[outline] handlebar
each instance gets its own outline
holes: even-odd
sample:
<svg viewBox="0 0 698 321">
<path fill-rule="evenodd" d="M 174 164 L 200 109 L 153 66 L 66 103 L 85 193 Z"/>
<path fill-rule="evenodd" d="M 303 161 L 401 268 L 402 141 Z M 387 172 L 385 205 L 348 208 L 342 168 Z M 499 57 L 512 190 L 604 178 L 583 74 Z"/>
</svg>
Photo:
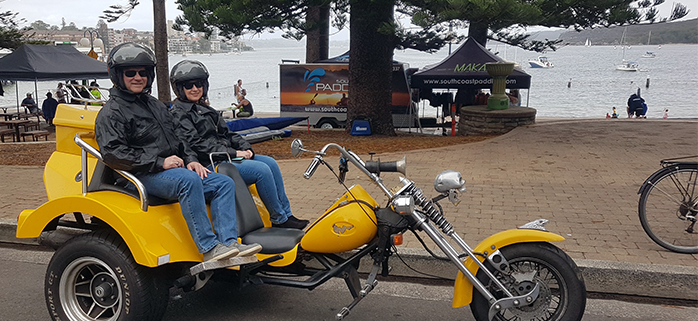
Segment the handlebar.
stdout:
<svg viewBox="0 0 698 321">
<path fill-rule="evenodd" d="M 304 174 L 305 179 L 310 179 L 321 162 L 322 160 L 322 156 L 320 155 L 316 155 Z"/>
<path fill-rule="evenodd" d="M 376 174 L 380 174 L 380 172 L 402 172 L 404 171 L 404 161 L 381 162 L 380 160 L 378 161 L 367 161 L 365 165 L 366 169 L 372 173 Z M 401 166 L 400 162 L 403 163 Z"/>
<path fill-rule="evenodd" d="M 315 170 L 326 154 L 326 153 L 329 148 L 333 148 L 339 151 L 345 159 L 353 164 L 381 189 L 390 199 L 394 196 L 387 187 L 383 183 L 382 179 L 377 175 L 370 171 L 367 167 L 368 164 L 363 162 L 359 156 L 352 152 L 348 151 L 335 143 L 329 143 L 323 147 L 320 151 L 315 151 L 316 156 L 315 157 L 303 176 L 308 179 L 312 176 Z M 388 162 L 384 164 L 389 164 L 394 162 Z"/>
</svg>

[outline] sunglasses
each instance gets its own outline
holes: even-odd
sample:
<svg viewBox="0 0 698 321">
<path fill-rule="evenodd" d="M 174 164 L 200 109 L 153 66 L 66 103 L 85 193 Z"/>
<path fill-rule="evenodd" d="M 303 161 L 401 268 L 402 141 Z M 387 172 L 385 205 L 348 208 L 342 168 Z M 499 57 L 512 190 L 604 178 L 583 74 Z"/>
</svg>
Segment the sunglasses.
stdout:
<svg viewBox="0 0 698 321">
<path fill-rule="evenodd" d="M 147 77 L 148 75 L 147 71 L 145 70 L 138 70 L 140 71 L 132 70 L 128 70 L 123 72 L 126 77 L 135 77 L 136 73 L 142 77 Z"/>
<path fill-rule="evenodd" d="M 188 90 L 193 88 L 193 86 L 196 86 L 198 88 L 203 88 L 203 82 L 201 81 L 194 81 L 190 82 L 184 83 L 184 88 Z"/>
</svg>

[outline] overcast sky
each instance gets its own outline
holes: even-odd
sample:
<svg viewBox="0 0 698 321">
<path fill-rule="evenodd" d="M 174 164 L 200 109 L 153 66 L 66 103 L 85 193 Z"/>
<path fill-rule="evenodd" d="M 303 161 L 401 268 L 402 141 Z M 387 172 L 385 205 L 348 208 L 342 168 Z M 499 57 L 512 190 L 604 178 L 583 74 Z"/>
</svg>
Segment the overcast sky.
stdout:
<svg viewBox="0 0 698 321">
<path fill-rule="evenodd" d="M 18 17 L 26 19 L 26 25 L 37 20 L 41 20 L 47 24 L 60 26 L 64 17 L 67 25 L 73 21 L 78 28 L 87 27 L 96 27 L 99 17 L 105 9 L 114 4 L 126 5 L 128 0 L 4 0 L 0 0 L 0 12 L 10 11 L 19 13 Z M 130 17 L 108 24 L 112 28 L 117 29 L 132 28 L 143 31 L 153 30 L 152 14 L 152 1 L 142 0 Z M 166 0 L 166 14 L 168 20 L 173 20 L 182 13 L 176 7 L 175 0 Z M 685 19 L 698 17 L 698 0 L 680 0 L 680 2 L 687 6 L 691 11 Z M 668 0 L 660 8 L 660 15 L 667 16 L 672 6 L 672 1 Z M 348 40 L 348 32 L 341 32 L 330 40 Z M 277 32 L 270 35 L 263 35 L 262 38 L 279 38 L 281 33 Z"/>
</svg>

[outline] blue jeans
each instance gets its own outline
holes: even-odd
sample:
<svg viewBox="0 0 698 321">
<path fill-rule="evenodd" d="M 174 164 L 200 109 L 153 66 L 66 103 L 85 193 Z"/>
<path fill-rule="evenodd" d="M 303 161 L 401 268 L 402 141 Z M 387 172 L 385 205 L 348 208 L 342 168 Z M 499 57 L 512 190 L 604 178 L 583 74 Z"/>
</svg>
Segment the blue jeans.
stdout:
<svg viewBox="0 0 698 321">
<path fill-rule="evenodd" d="M 175 168 L 161 172 L 136 175 L 139 180 L 143 183 L 149 195 L 153 195 L 161 198 L 179 201 L 182 213 L 188 226 L 191 235 L 200 253 L 206 253 L 219 243 L 227 246 L 237 241 L 237 231 L 235 207 L 235 183 L 230 177 L 215 173 L 209 173 L 207 178 L 202 180 L 195 172 L 184 168 Z M 209 219 L 206 206 L 206 201 L 210 201 L 210 208 L 213 225 Z"/>
<path fill-rule="evenodd" d="M 240 161 L 231 162 L 238 170 L 247 185 L 255 184 L 260 197 L 269 211 L 271 221 L 278 224 L 286 222 L 288 218 L 293 215 L 291 211 L 290 203 L 286 194 L 282 176 L 278 164 L 272 157 L 261 155 L 255 155 L 253 160 L 247 159 Z"/>
</svg>

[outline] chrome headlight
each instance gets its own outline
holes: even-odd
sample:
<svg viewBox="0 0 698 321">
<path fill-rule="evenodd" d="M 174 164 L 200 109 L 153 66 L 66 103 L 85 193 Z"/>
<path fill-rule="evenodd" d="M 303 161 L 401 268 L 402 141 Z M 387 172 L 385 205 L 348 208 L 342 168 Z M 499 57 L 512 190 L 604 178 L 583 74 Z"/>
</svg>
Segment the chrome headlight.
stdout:
<svg viewBox="0 0 698 321">
<path fill-rule="evenodd" d="M 436 191 L 440 193 L 444 193 L 453 190 L 457 190 L 460 192 L 465 192 L 465 182 L 462 178 L 461 173 L 456 171 L 450 170 L 446 170 L 437 175 L 434 183 L 434 187 Z"/>
</svg>

